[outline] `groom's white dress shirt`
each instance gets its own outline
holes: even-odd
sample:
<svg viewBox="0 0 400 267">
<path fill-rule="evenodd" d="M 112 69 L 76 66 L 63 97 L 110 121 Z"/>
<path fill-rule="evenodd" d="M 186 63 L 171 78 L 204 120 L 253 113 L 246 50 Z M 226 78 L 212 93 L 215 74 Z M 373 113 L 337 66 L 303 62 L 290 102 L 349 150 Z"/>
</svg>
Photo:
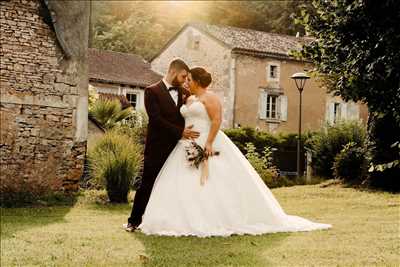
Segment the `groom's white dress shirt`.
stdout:
<svg viewBox="0 0 400 267">
<path fill-rule="evenodd" d="M 162 80 L 165 85 L 167 89 L 168 90 L 169 90 L 169 93 L 171 96 L 176 105 L 177 105 L 178 101 L 178 91 L 176 90 L 170 90 L 168 89 L 174 86 L 172 86 L 172 85 L 167 82 L 165 78 L 162 79 Z"/>
</svg>

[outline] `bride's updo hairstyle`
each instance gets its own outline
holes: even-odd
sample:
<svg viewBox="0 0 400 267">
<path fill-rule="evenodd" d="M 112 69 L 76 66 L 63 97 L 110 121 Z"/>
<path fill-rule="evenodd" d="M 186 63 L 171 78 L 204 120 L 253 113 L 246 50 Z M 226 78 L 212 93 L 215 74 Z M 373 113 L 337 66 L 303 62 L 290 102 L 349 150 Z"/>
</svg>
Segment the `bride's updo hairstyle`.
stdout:
<svg viewBox="0 0 400 267">
<path fill-rule="evenodd" d="M 201 87 L 205 88 L 208 87 L 212 80 L 211 74 L 201 67 L 196 67 L 191 69 L 190 68 L 190 72 L 193 80 L 198 83 Z"/>
</svg>

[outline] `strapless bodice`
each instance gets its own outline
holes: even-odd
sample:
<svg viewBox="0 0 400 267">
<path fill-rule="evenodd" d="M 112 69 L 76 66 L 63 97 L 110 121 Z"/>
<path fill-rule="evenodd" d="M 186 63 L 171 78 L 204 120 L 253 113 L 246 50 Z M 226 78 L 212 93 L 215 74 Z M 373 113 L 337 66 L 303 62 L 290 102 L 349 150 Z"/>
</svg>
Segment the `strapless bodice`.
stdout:
<svg viewBox="0 0 400 267">
<path fill-rule="evenodd" d="M 204 145 L 207 139 L 211 125 L 211 121 L 209 117 L 206 109 L 204 105 L 201 101 L 194 97 L 194 101 L 187 105 L 183 105 L 180 110 L 181 113 L 185 120 L 185 127 L 193 125 L 192 130 L 199 132 L 200 134 L 199 138 L 196 139 L 196 142 L 201 145 Z M 188 140 L 182 139 L 183 142 L 186 142 Z"/>
<path fill-rule="evenodd" d="M 185 127 L 192 125 L 193 125 L 193 129 L 200 132 L 201 133 L 208 133 L 208 132 L 210 128 L 211 122 L 206 109 L 204 105 L 201 101 L 196 98 L 188 105 L 183 105 L 180 110 L 181 113 L 185 120 Z"/>
</svg>

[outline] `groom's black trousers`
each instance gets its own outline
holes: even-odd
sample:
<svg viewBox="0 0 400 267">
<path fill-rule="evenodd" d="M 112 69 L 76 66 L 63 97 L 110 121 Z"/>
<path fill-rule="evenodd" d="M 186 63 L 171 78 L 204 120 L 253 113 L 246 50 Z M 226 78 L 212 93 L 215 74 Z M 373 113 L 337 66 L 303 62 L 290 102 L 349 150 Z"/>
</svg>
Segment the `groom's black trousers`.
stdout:
<svg viewBox="0 0 400 267">
<path fill-rule="evenodd" d="M 146 161 L 145 159 L 142 179 L 140 187 L 137 190 L 134 199 L 131 215 L 128 219 L 128 222 L 132 224 L 137 226 L 141 223 L 142 219 L 142 215 L 143 215 L 151 194 L 153 186 L 158 174 L 166 160 L 156 162 L 152 161 Z"/>
</svg>

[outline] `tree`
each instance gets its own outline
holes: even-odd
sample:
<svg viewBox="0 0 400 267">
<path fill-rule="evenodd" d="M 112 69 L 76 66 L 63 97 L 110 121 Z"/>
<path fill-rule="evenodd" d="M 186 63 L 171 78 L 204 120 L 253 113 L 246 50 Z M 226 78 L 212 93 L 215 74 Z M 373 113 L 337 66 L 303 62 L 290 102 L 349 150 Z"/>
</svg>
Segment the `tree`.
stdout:
<svg viewBox="0 0 400 267">
<path fill-rule="evenodd" d="M 318 73 L 324 80 L 330 92 L 341 97 L 345 100 L 361 101 L 367 104 L 370 112 L 368 127 L 372 164 L 377 164 L 391 162 L 397 162 L 399 155 L 396 146 L 391 145 L 400 140 L 400 55 L 399 51 L 400 43 L 400 28 L 398 24 L 400 20 L 400 7 L 395 0 L 376 1 L 368 0 L 337 0 L 333 1 L 313 0 L 311 7 L 301 10 L 301 15 L 297 17 L 297 22 L 304 26 L 306 31 L 315 38 L 312 42 L 304 46 L 302 51 L 298 55 L 313 62 Z M 393 165 L 382 172 L 373 172 L 370 177 L 373 184 L 391 189 L 399 190 L 396 180 L 400 166 Z"/>
<path fill-rule="evenodd" d="M 181 1 L 137 1 L 133 2 L 127 1 L 94 1 L 92 13 L 93 34 L 93 46 L 100 49 L 139 54 L 146 59 L 151 59 L 186 23 L 199 21 L 212 24 L 225 25 L 293 35 L 297 32 L 304 33 L 302 25 L 295 25 L 291 14 L 300 13 L 299 5 L 308 1 Z"/>
</svg>

